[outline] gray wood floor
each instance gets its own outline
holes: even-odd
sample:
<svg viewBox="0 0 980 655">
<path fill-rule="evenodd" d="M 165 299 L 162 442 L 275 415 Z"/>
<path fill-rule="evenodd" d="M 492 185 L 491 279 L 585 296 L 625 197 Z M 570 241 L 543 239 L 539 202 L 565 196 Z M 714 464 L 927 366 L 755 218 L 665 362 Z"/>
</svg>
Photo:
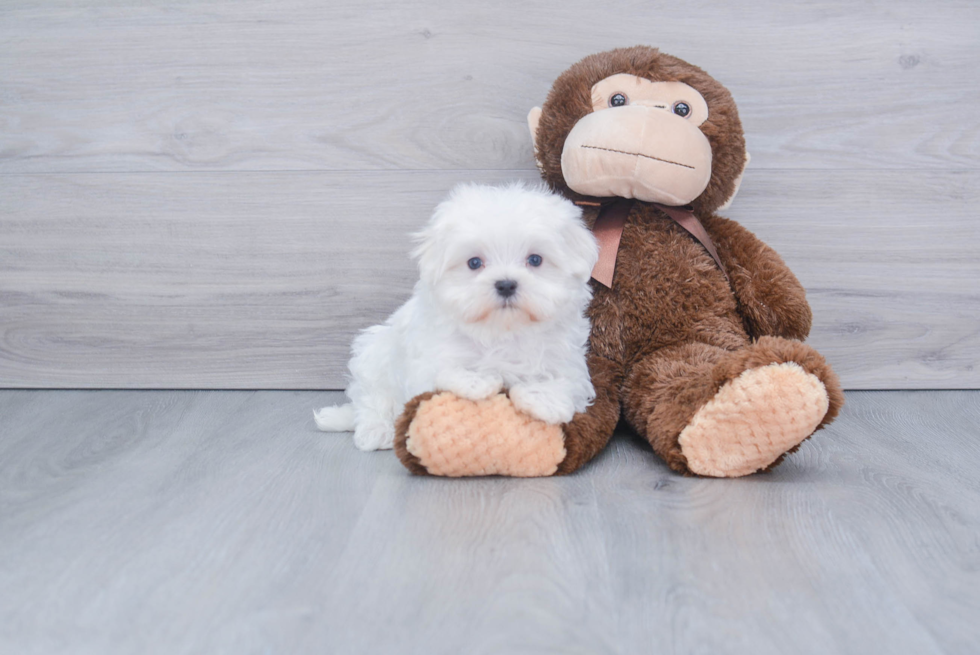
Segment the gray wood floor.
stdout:
<svg viewBox="0 0 980 655">
<path fill-rule="evenodd" d="M 980 438 L 980 391 L 850 392 L 843 416 L 772 473 L 734 481 L 678 478 L 630 435 L 620 435 L 595 463 L 571 478 L 531 480 L 483 479 L 456 481 L 410 477 L 390 452 L 361 454 L 346 437 L 315 432 L 309 410 L 338 396 L 306 391 L 0 391 L 0 653 L 573 653 L 975 653 L 980 639 Z"/>
</svg>

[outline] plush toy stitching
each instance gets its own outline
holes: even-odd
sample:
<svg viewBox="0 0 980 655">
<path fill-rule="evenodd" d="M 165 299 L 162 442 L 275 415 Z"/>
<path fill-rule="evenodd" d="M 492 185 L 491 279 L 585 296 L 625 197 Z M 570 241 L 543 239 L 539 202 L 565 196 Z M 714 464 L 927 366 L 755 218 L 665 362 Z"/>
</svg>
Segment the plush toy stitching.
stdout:
<svg viewBox="0 0 980 655">
<path fill-rule="evenodd" d="M 586 145 L 582 145 L 581 148 L 601 150 L 622 154 L 647 158 L 691 169 L 692 170 L 696 170 L 694 166 L 684 164 L 656 157 L 639 153 L 634 153 L 613 149 Z"/>
</svg>

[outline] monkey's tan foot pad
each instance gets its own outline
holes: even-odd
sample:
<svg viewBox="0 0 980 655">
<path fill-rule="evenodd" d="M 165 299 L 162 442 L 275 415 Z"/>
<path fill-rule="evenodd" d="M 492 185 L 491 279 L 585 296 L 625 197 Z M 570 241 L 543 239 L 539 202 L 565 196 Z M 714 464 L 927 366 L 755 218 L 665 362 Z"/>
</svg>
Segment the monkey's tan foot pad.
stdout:
<svg viewBox="0 0 980 655">
<path fill-rule="evenodd" d="M 551 476 L 566 455 L 562 426 L 546 424 L 516 410 L 505 395 L 497 394 L 487 399 L 473 402 L 443 391 L 419 403 L 407 432 L 406 448 L 431 475 L 452 477 L 498 475 L 521 477 Z"/>
<path fill-rule="evenodd" d="M 792 361 L 746 370 L 738 377 L 725 383 L 711 400 L 701 407 L 679 436 L 679 444 L 691 471 L 700 475 L 715 477 L 735 477 L 747 475 L 767 467 L 812 434 L 828 411 L 829 401 L 826 388 L 818 378 Z"/>
</svg>

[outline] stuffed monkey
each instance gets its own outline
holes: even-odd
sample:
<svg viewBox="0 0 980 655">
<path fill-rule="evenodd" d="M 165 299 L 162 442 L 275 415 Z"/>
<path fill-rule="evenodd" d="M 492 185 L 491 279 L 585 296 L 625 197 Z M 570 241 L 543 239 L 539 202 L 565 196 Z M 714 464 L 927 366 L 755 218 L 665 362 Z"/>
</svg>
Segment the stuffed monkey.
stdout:
<svg viewBox="0 0 980 655">
<path fill-rule="evenodd" d="M 588 56 L 558 77 L 543 107 L 528 115 L 538 165 L 545 183 L 583 207 L 584 219 L 600 239 L 600 261 L 593 273 L 593 299 L 588 312 L 592 324 L 588 358 L 597 399 L 588 409 L 560 427 L 543 424 L 517 412 L 504 395 L 474 403 L 445 392 L 426 393 L 409 402 L 397 424 L 395 448 L 400 460 L 414 473 L 452 476 L 487 475 L 541 476 L 574 472 L 594 457 L 607 443 L 622 417 L 675 472 L 718 477 L 739 477 L 772 467 L 835 417 L 844 401 L 837 377 L 821 355 L 804 343 L 812 322 L 803 287 L 779 256 L 744 227 L 715 213 L 733 198 L 748 158 L 736 106 L 728 90 L 701 69 L 650 47 L 634 47 Z"/>
</svg>

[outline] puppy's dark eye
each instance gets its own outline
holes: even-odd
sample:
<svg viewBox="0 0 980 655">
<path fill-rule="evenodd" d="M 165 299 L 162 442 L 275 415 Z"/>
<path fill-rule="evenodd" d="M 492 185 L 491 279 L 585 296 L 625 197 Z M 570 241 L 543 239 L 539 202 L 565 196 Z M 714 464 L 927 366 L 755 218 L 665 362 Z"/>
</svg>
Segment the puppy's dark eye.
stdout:
<svg viewBox="0 0 980 655">
<path fill-rule="evenodd" d="M 690 106 L 686 102 L 681 101 L 674 104 L 672 108 L 673 113 L 685 118 L 689 116 L 691 112 Z"/>
<path fill-rule="evenodd" d="M 610 97 L 609 102 L 609 107 L 618 107 L 626 105 L 628 101 L 627 97 L 621 93 L 615 93 Z"/>
<path fill-rule="evenodd" d="M 532 254 L 527 258 L 527 262 L 530 266 L 535 267 L 541 266 L 543 260 L 541 256 L 536 254 Z"/>
<path fill-rule="evenodd" d="M 483 261 L 478 257 L 474 257 L 469 259 L 467 263 L 468 267 L 472 270 L 477 270 L 483 266 Z"/>
</svg>

